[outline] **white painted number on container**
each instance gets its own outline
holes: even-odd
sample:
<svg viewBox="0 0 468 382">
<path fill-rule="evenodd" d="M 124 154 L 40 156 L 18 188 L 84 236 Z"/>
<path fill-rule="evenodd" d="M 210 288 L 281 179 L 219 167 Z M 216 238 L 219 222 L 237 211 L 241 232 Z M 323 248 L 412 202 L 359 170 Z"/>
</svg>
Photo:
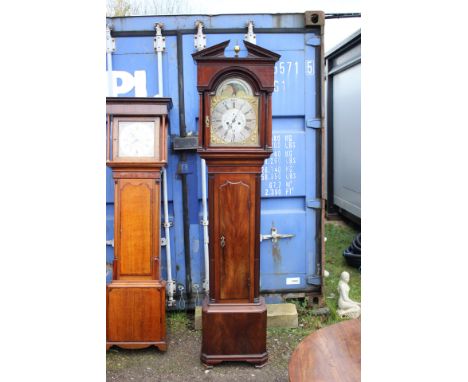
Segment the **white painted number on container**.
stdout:
<svg viewBox="0 0 468 382">
<path fill-rule="evenodd" d="M 309 76 L 314 75 L 314 60 L 306 60 L 305 63 L 305 74 Z"/>
<path fill-rule="evenodd" d="M 274 80 L 274 92 L 285 92 L 286 90 L 286 82 L 285 80 L 279 81 L 278 80 Z"/>
<path fill-rule="evenodd" d="M 262 192 L 263 196 L 275 197 L 276 196 L 289 196 L 293 195 L 295 191 L 297 178 L 296 167 L 296 157 L 295 152 L 296 146 L 295 135 L 291 134 L 282 135 L 274 134 L 272 138 L 273 150 L 272 155 L 266 160 L 262 170 L 261 178 L 262 180 Z"/>
<path fill-rule="evenodd" d="M 299 61 L 280 61 L 275 64 L 274 70 L 275 78 L 274 83 L 274 92 L 286 92 L 287 87 L 289 81 L 297 81 L 300 70 L 300 65 Z M 306 76 L 312 76 L 315 74 L 314 69 L 314 60 L 304 60 L 304 72 Z M 284 77 L 282 79 L 278 77 Z"/>
</svg>

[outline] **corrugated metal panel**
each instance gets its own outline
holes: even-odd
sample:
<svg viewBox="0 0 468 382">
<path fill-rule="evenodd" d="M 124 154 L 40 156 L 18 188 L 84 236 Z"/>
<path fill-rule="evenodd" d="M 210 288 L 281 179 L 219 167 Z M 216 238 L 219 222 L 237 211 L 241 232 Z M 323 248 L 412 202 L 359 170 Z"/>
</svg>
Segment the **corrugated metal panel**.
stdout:
<svg viewBox="0 0 468 382">
<path fill-rule="evenodd" d="M 359 30 L 333 49 L 327 55 L 327 109 L 328 161 L 327 180 L 328 212 L 333 213 L 337 208 L 352 218 L 361 218 L 361 83 L 361 34 Z"/>
<path fill-rule="evenodd" d="M 185 125 L 188 133 L 197 134 L 198 96 L 196 85 L 197 67 L 191 56 L 194 50 L 195 21 L 203 20 L 206 30 L 207 47 L 227 40 L 231 40 L 227 50 L 231 50 L 238 41 L 242 48 L 241 55 L 246 53 L 242 43 L 248 20 L 254 21 L 257 44 L 280 54 L 281 58 L 275 69 L 275 90 L 273 94 L 273 139 L 274 153 L 264 166 L 262 180 L 261 234 L 271 234 L 273 227 L 280 234 L 293 234 L 291 238 L 279 239 L 276 243 L 265 239 L 261 244 L 261 290 L 270 292 L 311 291 L 320 285 L 319 268 L 320 239 L 319 235 L 320 209 L 320 189 L 317 185 L 317 149 L 320 138 L 320 114 L 319 106 L 320 68 L 320 28 L 304 30 L 304 14 L 286 15 L 244 15 L 135 17 L 111 19 L 116 40 L 116 51 L 113 55 L 113 73 L 119 77 L 119 89 L 126 91 L 116 96 L 133 96 L 144 93 L 150 97 L 157 94 L 157 62 L 150 31 L 154 31 L 154 24 L 161 21 L 164 25 L 163 36 L 166 30 L 166 50 L 163 55 L 164 81 L 164 95 L 173 99 L 173 107 L 170 113 L 170 135 L 179 136 L 179 104 L 177 62 L 177 31 L 182 31 L 184 96 L 185 104 Z M 197 153 L 186 153 L 189 216 L 192 283 L 202 285 L 204 279 L 203 230 L 201 224 L 201 183 L 200 161 Z M 185 286 L 185 267 L 181 181 L 177 171 L 181 159 L 180 154 L 170 150 L 168 173 L 168 190 L 170 203 L 171 239 L 173 275 L 178 284 Z M 113 182 L 108 169 L 107 206 L 108 238 L 112 238 L 113 210 Z M 164 246 L 161 254 L 162 276 L 166 276 Z M 140 37 L 118 37 L 124 34 L 140 34 Z M 127 91 L 125 83 L 135 85 Z M 284 33 L 294 27 L 294 33 Z M 260 33 L 263 27 L 269 33 Z M 216 29 L 215 33 L 210 33 L 210 29 Z"/>
<path fill-rule="evenodd" d="M 361 65 L 359 64 L 335 75 L 333 82 L 333 110 L 334 132 L 334 203 L 345 210 L 356 216 L 361 217 L 361 130 Z"/>
</svg>

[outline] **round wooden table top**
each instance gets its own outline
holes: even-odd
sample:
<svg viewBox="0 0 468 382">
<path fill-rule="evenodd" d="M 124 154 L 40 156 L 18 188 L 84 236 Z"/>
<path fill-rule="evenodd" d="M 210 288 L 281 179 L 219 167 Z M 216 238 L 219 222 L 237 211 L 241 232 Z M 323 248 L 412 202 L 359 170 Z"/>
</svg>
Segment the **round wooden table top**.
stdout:
<svg viewBox="0 0 468 382">
<path fill-rule="evenodd" d="M 361 327 L 359 319 L 354 319 L 341 322 L 321 329 L 312 333 L 301 342 L 292 354 L 289 364 L 289 381 L 294 382 L 356 382 L 360 381 L 361 375 L 360 371 L 361 367 Z"/>
</svg>

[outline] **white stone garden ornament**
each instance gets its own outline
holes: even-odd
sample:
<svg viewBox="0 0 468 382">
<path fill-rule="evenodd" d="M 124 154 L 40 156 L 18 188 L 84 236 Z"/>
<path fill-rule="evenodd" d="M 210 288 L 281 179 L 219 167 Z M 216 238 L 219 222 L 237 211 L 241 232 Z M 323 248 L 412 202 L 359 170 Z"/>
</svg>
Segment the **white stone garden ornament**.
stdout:
<svg viewBox="0 0 468 382">
<path fill-rule="evenodd" d="M 338 308 L 337 312 L 340 317 L 357 318 L 360 316 L 361 310 L 361 304 L 350 299 L 349 294 L 350 288 L 348 284 L 350 277 L 349 273 L 344 270 L 341 274 L 339 283 L 337 288 L 339 293 L 338 304 Z"/>
</svg>

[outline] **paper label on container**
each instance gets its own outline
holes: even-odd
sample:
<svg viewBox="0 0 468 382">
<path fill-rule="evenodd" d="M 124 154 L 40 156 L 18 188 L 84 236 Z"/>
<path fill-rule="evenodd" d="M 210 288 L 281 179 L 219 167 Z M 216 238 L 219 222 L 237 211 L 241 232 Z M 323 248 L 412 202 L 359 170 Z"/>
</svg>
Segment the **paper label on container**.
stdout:
<svg viewBox="0 0 468 382">
<path fill-rule="evenodd" d="M 286 285 L 299 285 L 300 283 L 300 277 L 295 277 L 291 278 L 286 278 Z"/>
</svg>

